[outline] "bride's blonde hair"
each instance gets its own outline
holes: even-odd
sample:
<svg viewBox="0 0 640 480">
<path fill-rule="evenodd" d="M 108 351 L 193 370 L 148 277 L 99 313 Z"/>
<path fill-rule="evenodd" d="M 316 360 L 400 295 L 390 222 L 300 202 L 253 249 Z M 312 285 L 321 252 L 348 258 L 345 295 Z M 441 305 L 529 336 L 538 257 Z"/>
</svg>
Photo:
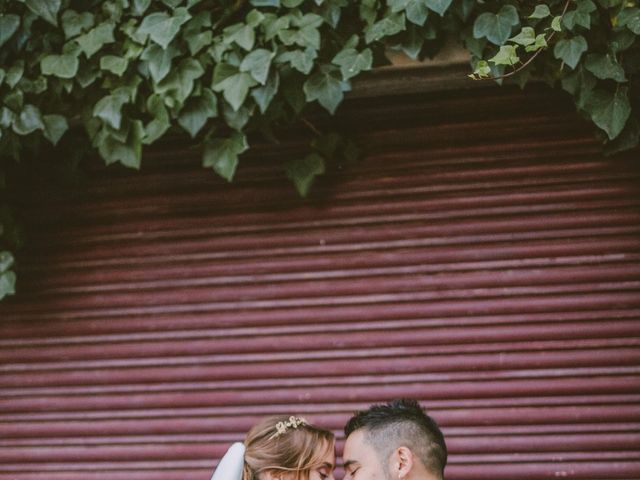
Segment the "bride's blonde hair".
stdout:
<svg viewBox="0 0 640 480">
<path fill-rule="evenodd" d="M 267 471 L 293 472 L 295 480 L 308 480 L 312 469 L 320 467 L 328 452 L 333 452 L 335 447 L 335 439 L 333 433 L 315 426 L 302 422 L 293 427 L 282 427 L 292 418 L 300 417 L 269 417 L 256 424 L 248 433 L 244 443 L 246 448 L 243 480 L 257 480 L 260 473 Z"/>
</svg>

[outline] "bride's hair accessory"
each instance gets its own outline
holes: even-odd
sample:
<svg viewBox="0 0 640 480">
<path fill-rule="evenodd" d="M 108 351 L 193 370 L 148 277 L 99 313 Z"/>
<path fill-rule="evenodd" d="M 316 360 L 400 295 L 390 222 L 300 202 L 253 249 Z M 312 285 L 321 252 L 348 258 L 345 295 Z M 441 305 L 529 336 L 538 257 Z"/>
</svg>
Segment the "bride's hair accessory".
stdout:
<svg viewBox="0 0 640 480">
<path fill-rule="evenodd" d="M 302 425 L 308 424 L 305 418 L 291 416 L 287 421 L 283 421 L 279 422 L 275 425 L 276 430 L 273 435 L 269 436 L 269 440 L 276 438 L 281 435 L 285 433 L 290 429 L 296 429 Z"/>
<path fill-rule="evenodd" d="M 243 475 L 245 452 L 245 444 L 237 442 L 232 445 L 220 461 L 211 479 L 212 480 L 242 480 Z"/>
</svg>

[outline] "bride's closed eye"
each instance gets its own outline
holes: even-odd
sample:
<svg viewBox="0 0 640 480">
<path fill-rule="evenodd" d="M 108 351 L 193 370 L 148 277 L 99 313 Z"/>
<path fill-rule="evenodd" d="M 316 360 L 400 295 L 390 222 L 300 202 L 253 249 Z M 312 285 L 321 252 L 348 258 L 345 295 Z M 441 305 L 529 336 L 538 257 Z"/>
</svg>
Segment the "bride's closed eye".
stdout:
<svg viewBox="0 0 640 480">
<path fill-rule="evenodd" d="M 332 473 L 333 468 L 325 467 L 318 469 L 317 472 L 321 480 L 333 480 Z"/>
</svg>

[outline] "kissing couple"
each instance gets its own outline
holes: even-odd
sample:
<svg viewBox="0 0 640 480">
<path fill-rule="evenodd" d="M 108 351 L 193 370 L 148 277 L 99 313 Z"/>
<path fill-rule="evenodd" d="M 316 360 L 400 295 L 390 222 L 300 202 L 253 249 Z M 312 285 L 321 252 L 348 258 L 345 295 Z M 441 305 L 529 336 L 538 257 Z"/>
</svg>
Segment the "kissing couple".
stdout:
<svg viewBox="0 0 640 480">
<path fill-rule="evenodd" d="M 396 400 L 386 404 L 374 405 L 367 410 L 356 413 L 345 425 L 346 439 L 343 458 L 344 480 L 444 480 L 444 470 L 447 459 L 447 449 L 443 435 L 435 422 L 415 400 Z M 309 423 L 302 417 L 268 417 L 249 430 L 244 443 L 234 443 L 221 460 L 211 480 L 334 480 L 333 473 L 336 465 L 335 438 L 332 432 Z"/>
</svg>

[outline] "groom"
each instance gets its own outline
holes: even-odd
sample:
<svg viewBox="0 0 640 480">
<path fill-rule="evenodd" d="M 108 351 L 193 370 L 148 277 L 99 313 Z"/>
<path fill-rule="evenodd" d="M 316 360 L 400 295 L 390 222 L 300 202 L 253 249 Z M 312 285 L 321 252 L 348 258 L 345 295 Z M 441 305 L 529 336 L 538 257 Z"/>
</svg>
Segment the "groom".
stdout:
<svg viewBox="0 0 640 480">
<path fill-rule="evenodd" d="M 447 449 L 443 435 L 434 420 L 426 414 L 416 400 L 396 400 L 385 404 L 371 406 L 368 410 L 356 413 L 345 426 L 346 441 L 343 454 L 345 475 L 344 480 L 444 480 L 444 470 L 447 459 Z"/>
</svg>

